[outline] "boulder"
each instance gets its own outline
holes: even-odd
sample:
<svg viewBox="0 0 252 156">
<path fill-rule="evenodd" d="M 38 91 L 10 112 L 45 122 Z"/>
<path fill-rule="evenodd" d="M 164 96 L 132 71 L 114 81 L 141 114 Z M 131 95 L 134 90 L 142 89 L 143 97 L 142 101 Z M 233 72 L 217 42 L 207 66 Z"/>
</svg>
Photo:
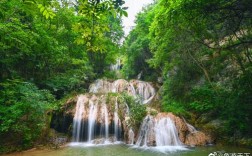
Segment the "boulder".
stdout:
<svg viewBox="0 0 252 156">
<path fill-rule="evenodd" d="M 205 134 L 205 133 L 198 131 L 194 133 L 189 133 L 186 137 L 186 139 L 184 143 L 187 145 L 192 146 L 200 146 L 205 145 L 209 143 L 210 143 L 210 137 Z"/>
</svg>

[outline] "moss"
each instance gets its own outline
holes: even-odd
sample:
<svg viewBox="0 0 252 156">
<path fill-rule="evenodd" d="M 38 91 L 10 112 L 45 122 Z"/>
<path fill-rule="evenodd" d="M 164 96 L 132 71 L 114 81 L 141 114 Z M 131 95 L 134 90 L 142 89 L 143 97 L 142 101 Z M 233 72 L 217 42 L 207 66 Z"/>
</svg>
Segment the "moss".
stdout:
<svg viewBox="0 0 252 156">
<path fill-rule="evenodd" d="M 151 116 L 156 116 L 158 113 L 158 111 L 154 110 L 150 110 L 150 112 L 149 112 Z"/>
</svg>

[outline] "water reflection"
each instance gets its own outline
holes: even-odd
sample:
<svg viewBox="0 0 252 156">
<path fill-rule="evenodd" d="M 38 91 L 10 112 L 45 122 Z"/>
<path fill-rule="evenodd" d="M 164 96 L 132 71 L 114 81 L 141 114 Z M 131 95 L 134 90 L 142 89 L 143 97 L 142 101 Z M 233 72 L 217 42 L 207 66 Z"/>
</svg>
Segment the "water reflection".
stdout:
<svg viewBox="0 0 252 156">
<path fill-rule="evenodd" d="M 243 148 L 231 147 L 221 147 L 215 146 L 203 147 L 199 147 L 182 149 L 178 149 L 170 150 L 166 150 L 170 148 L 166 148 L 164 147 L 162 148 L 149 147 L 143 148 L 136 148 L 135 146 L 131 146 L 123 144 L 113 144 L 115 145 L 84 146 L 86 145 L 78 146 L 68 146 L 61 149 L 55 150 L 34 150 L 23 152 L 6 155 L 4 156 L 168 156 L 166 155 L 173 156 L 208 156 L 210 153 L 215 152 L 238 153 L 248 153 L 252 154 L 252 150 Z"/>
</svg>

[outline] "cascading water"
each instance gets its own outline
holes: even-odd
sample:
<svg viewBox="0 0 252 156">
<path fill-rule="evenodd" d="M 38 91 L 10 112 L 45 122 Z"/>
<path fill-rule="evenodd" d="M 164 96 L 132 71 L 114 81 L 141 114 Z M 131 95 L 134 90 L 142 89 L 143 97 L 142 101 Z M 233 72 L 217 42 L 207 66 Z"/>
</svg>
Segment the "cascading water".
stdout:
<svg viewBox="0 0 252 156">
<path fill-rule="evenodd" d="M 120 138 L 120 127 L 121 127 L 120 123 L 121 123 L 119 118 L 118 115 L 118 107 L 117 96 L 116 98 L 115 104 L 114 119 L 114 127 L 115 137 L 115 141 L 118 141 Z"/>
<path fill-rule="evenodd" d="M 178 136 L 178 132 L 174 123 L 169 117 L 163 117 L 159 119 L 155 119 L 155 118 L 149 115 L 147 116 L 146 116 L 142 123 L 138 136 L 138 141 L 137 139 L 136 145 L 141 146 L 147 146 L 150 144 L 154 144 L 157 146 L 179 146 L 183 145 L 180 140 Z"/>
<path fill-rule="evenodd" d="M 116 60 L 116 64 L 112 64 L 110 67 L 110 70 L 113 71 L 120 70 L 121 64 L 121 60 L 119 58 Z"/>
<path fill-rule="evenodd" d="M 75 115 L 73 121 L 73 141 L 78 142 L 80 141 L 82 128 L 83 128 L 82 125 L 82 120 L 85 112 L 84 109 L 84 102 L 86 98 L 86 97 L 82 95 L 80 96 L 79 96 L 77 101 Z"/>
<path fill-rule="evenodd" d="M 73 141 L 79 142 L 85 140 L 85 139 L 80 138 L 84 135 L 86 135 L 86 142 L 92 143 L 97 137 L 97 130 L 100 138 L 104 138 L 105 142 L 109 140 L 109 135 L 112 134 L 114 142 L 120 140 L 122 131 L 122 127 L 120 119 L 118 115 L 118 100 L 115 96 L 114 103 L 114 110 L 113 114 L 109 119 L 108 107 L 107 109 L 106 99 L 103 95 L 101 96 L 97 96 L 93 94 L 88 98 L 83 95 L 78 97 L 75 114 L 73 126 Z M 140 128 L 138 138 L 135 145 L 141 146 L 145 146 L 152 145 L 154 141 L 157 146 L 172 145 L 182 145 L 178 138 L 176 128 L 172 120 L 168 118 L 164 118 L 159 120 L 154 120 L 156 119 L 149 115 L 145 117 Z M 142 103 L 146 103 L 150 102 L 155 95 L 155 89 L 149 83 L 137 80 L 133 80 L 129 82 L 123 79 L 119 79 L 111 83 L 107 81 L 103 80 L 98 80 L 90 86 L 90 92 L 97 93 L 121 92 L 126 91 L 130 94 L 136 97 L 138 96 L 142 97 Z M 129 142 L 133 145 L 135 135 L 132 129 L 129 129 Z M 125 102 L 125 115 L 129 118 L 130 110 L 127 104 Z M 110 125 L 113 130 L 114 131 L 110 131 Z M 85 107 L 85 103 L 87 104 Z"/>
<path fill-rule="evenodd" d="M 129 144 L 133 145 L 134 144 L 134 140 L 135 136 L 134 132 L 131 127 L 128 133 L 129 133 Z"/>
<path fill-rule="evenodd" d="M 141 80 L 142 74 L 143 72 L 141 71 L 137 76 L 138 81 L 140 78 Z"/>
<path fill-rule="evenodd" d="M 129 107 L 127 103 L 125 103 L 126 109 L 126 115 L 129 116 L 130 115 L 130 111 Z"/>
<path fill-rule="evenodd" d="M 139 131 L 136 136 L 130 124 L 131 111 L 130 108 L 126 102 L 118 98 L 118 94 L 107 94 L 110 93 L 120 93 L 125 92 L 139 100 L 140 98 L 140 103 L 145 104 L 151 103 L 155 96 L 156 92 L 152 84 L 147 82 L 136 80 L 128 81 L 121 79 L 111 82 L 104 80 L 96 80 L 95 83 L 91 84 L 89 90 L 90 93 L 78 96 L 75 111 L 73 122 L 73 142 L 85 142 L 95 144 L 104 144 L 116 142 L 122 140 L 122 136 L 127 136 L 128 143 L 132 145 L 134 144 L 138 147 L 145 147 L 156 146 L 157 148 L 161 148 L 171 146 L 174 150 L 180 149 L 186 141 L 180 142 L 181 133 L 181 129 L 178 125 L 178 117 L 167 114 L 158 113 L 155 117 L 148 115 L 144 118 L 139 130 L 135 129 L 135 132 Z M 197 133 L 196 129 L 185 121 L 179 118 L 180 124 L 184 124 L 183 127 L 187 128 L 186 133 Z M 178 126 L 179 131 L 177 131 L 176 126 Z M 147 111 L 149 115 L 152 113 Z M 194 138 L 194 135 L 189 136 Z"/>
<path fill-rule="evenodd" d="M 107 105 L 105 104 L 103 104 L 102 109 L 102 116 L 104 120 L 103 125 L 103 126 L 105 130 L 104 129 L 105 133 L 105 141 L 108 141 L 109 135 L 109 125 L 108 114 Z"/>
<path fill-rule="evenodd" d="M 113 82 L 111 82 L 104 80 L 96 80 L 95 83 L 91 84 L 89 90 L 89 92 L 94 93 L 107 93 L 111 92 L 118 93 L 125 91 L 129 94 L 136 98 L 139 97 L 142 104 L 146 104 L 150 103 L 153 98 L 155 97 L 156 93 L 155 89 L 154 88 L 150 83 L 138 80 L 132 80 L 128 82 L 126 80 L 120 79 Z"/>
<path fill-rule="evenodd" d="M 117 109 L 119 104 L 116 97 L 110 101 L 106 101 L 107 97 L 103 95 L 87 94 L 78 96 L 73 122 L 73 142 L 84 142 L 98 144 L 109 143 L 121 140 L 122 132 L 122 128 L 121 121 L 119 117 L 118 112 L 128 114 L 128 109 L 127 104 L 122 111 Z M 108 104 L 112 105 L 115 107 L 108 106 Z M 113 110 L 114 114 L 110 112 Z"/>
<path fill-rule="evenodd" d="M 198 132 L 195 127 L 188 123 L 186 123 L 186 124 L 188 128 L 191 133 L 195 133 Z"/>
<path fill-rule="evenodd" d="M 137 146 L 148 146 L 148 141 L 152 139 L 149 138 L 151 138 L 154 131 L 154 129 L 153 129 L 155 124 L 152 116 L 146 116 L 140 128 L 140 133 L 139 131 L 138 139 L 136 143 Z"/>
<path fill-rule="evenodd" d="M 136 93 L 139 94 L 142 99 L 143 104 L 147 104 L 148 103 L 154 98 L 155 94 L 155 89 L 148 83 L 146 83 L 142 81 L 141 82 L 137 84 L 137 86 Z"/>
<path fill-rule="evenodd" d="M 134 96 L 135 98 L 137 94 L 135 89 L 132 83 L 130 83 L 128 89 L 127 88 L 128 93 Z"/>
<path fill-rule="evenodd" d="M 95 124 L 97 113 L 97 104 L 94 104 L 93 101 L 90 100 L 89 103 L 89 107 L 90 111 L 89 109 L 88 125 L 88 142 L 91 142 L 94 138 L 94 132 Z"/>
<path fill-rule="evenodd" d="M 155 128 L 156 146 L 178 146 L 182 145 L 182 144 L 178 136 L 178 133 L 176 128 L 175 125 L 171 119 L 166 117 L 167 118 L 163 118 L 158 121 L 156 121 Z"/>
</svg>

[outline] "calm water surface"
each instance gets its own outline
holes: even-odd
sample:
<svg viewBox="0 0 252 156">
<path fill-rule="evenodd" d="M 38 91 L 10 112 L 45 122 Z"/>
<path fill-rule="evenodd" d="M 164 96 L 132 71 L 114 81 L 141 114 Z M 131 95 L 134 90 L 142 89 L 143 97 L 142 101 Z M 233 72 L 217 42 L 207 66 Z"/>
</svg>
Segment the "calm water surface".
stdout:
<svg viewBox="0 0 252 156">
<path fill-rule="evenodd" d="M 252 156 L 252 151 L 251 149 L 247 149 L 234 147 L 219 147 L 215 146 L 201 147 L 192 148 L 176 147 L 164 147 L 154 148 L 156 147 L 149 148 L 151 147 L 145 148 L 136 148 L 136 147 L 123 144 L 107 145 L 92 146 L 84 144 L 79 144 L 77 145 L 70 145 L 66 147 L 56 150 L 35 150 L 17 153 L 6 155 L 7 156 L 168 156 L 207 156 L 211 153 L 216 152 L 220 153 L 221 151 L 224 155 L 224 153 L 228 153 L 229 155 L 226 154 L 225 156 L 231 156 L 231 153 L 236 153 L 236 156 L 237 156 L 239 152 L 242 156 L 247 156 L 247 155 Z M 246 155 L 245 155 L 245 153 L 250 153 Z"/>
</svg>

